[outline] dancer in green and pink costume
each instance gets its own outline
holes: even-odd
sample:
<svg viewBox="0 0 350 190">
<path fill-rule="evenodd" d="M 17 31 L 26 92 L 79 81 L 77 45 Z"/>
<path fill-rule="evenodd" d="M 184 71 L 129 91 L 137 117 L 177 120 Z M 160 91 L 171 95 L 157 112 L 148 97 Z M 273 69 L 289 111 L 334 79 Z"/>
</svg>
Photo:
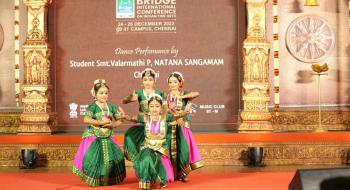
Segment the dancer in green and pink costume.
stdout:
<svg viewBox="0 0 350 190">
<path fill-rule="evenodd" d="M 88 106 L 84 118 L 84 122 L 89 124 L 84 131 L 82 139 L 74 160 L 73 165 L 72 172 L 80 177 L 82 181 L 91 186 L 99 186 L 110 185 L 120 183 L 123 181 L 126 175 L 125 168 L 124 156 L 114 137 L 113 128 L 121 125 L 124 114 L 124 111 L 119 107 L 109 103 L 107 101 L 109 93 L 109 89 L 104 79 L 99 79 L 94 82 L 93 88 L 91 91 L 95 99 L 95 101 Z"/>
</svg>

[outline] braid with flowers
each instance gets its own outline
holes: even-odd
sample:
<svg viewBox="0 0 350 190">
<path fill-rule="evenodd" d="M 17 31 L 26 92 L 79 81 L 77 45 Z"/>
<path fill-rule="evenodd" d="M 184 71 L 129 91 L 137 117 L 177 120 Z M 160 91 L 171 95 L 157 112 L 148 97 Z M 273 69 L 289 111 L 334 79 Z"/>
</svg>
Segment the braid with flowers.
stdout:
<svg viewBox="0 0 350 190">
<path fill-rule="evenodd" d="M 154 94 L 152 95 L 151 95 L 148 101 L 148 105 L 149 104 L 154 100 L 155 100 L 161 105 L 163 105 L 163 98 L 158 94 Z"/>
<path fill-rule="evenodd" d="M 147 68 L 141 72 L 142 78 L 144 78 L 146 76 L 150 76 L 154 78 L 155 80 L 156 74 L 156 73 L 153 69 L 149 68 Z"/>
<path fill-rule="evenodd" d="M 169 83 L 169 79 L 172 77 L 176 78 L 179 82 L 179 85 L 180 89 L 183 89 L 184 85 L 184 81 L 185 81 L 183 76 L 182 73 L 181 73 L 177 71 L 176 71 L 172 73 L 171 73 L 167 79 L 168 84 Z"/>
<path fill-rule="evenodd" d="M 106 80 L 104 79 L 97 79 L 94 81 L 94 85 L 91 90 L 91 95 L 94 97 L 96 97 L 96 94 L 101 87 L 106 87 L 109 91 L 109 88 L 106 84 Z"/>
</svg>

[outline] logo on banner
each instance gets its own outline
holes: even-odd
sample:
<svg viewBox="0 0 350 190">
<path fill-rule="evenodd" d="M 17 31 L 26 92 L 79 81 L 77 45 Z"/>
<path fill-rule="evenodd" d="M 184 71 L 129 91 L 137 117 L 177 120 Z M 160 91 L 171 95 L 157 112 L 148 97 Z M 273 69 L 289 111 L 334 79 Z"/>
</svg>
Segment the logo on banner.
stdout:
<svg viewBox="0 0 350 190">
<path fill-rule="evenodd" d="M 135 18 L 135 4 L 134 0 L 116 0 L 116 18 Z"/>
<path fill-rule="evenodd" d="M 80 105 L 80 115 L 84 116 L 87 108 L 89 106 L 87 105 Z"/>
<path fill-rule="evenodd" d="M 78 118 L 78 111 L 77 113 L 78 104 L 74 103 L 70 103 L 72 104 L 69 104 L 70 111 L 69 116 L 70 114 L 70 118 Z"/>
<path fill-rule="evenodd" d="M 213 105 L 209 104 L 202 104 L 204 105 L 200 105 L 199 108 L 200 109 L 204 109 L 207 115 L 208 114 L 219 114 L 220 110 L 221 110 L 225 109 L 225 105 L 223 104 L 217 104 Z"/>
<path fill-rule="evenodd" d="M 190 105 L 190 111 L 189 109 L 190 114 L 193 114 L 197 112 L 197 108 L 198 106 L 196 104 L 192 103 Z"/>
</svg>

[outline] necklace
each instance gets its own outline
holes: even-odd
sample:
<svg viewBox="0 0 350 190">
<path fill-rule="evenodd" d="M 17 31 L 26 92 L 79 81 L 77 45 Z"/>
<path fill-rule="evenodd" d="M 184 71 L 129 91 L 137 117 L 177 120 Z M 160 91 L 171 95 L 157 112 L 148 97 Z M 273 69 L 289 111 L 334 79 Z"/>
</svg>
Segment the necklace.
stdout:
<svg viewBox="0 0 350 190">
<path fill-rule="evenodd" d="M 149 95 L 146 94 L 144 88 L 143 90 L 143 94 L 146 98 L 148 101 L 150 97 L 154 94 L 156 93 L 154 92 L 156 91 L 152 90 L 152 93 Z"/>
<path fill-rule="evenodd" d="M 168 97 L 168 101 L 169 109 L 173 110 L 176 106 L 177 104 L 177 96 L 173 97 L 171 93 L 170 93 Z"/>
<path fill-rule="evenodd" d="M 99 107 L 102 112 L 103 117 L 106 119 L 111 119 L 109 116 L 109 108 L 108 103 L 106 107 L 107 107 L 107 112 L 106 114 L 103 108 L 102 110 L 102 108 L 96 101 L 97 106 Z"/>
<path fill-rule="evenodd" d="M 157 122 L 155 127 L 153 129 L 152 125 L 153 127 L 153 120 L 151 117 L 150 120 L 149 125 L 151 129 L 151 133 L 159 133 L 160 127 L 160 121 L 161 119 L 160 116 Z"/>
<path fill-rule="evenodd" d="M 177 109 L 175 110 L 181 109 L 182 105 L 182 102 L 180 98 L 180 102 L 178 96 L 182 95 L 181 94 L 181 92 L 179 92 L 175 93 L 175 97 L 173 97 L 173 95 L 170 91 L 168 98 L 168 107 L 170 110 L 174 110 Z"/>
</svg>

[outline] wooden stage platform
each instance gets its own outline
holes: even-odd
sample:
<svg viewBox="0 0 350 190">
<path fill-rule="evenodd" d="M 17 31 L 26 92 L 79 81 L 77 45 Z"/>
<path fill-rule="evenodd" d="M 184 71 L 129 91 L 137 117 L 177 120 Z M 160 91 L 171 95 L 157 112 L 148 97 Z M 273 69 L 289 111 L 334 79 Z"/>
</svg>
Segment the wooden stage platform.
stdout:
<svg viewBox="0 0 350 190">
<path fill-rule="evenodd" d="M 338 165 L 346 163 L 347 154 L 350 149 L 350 132 L 305 133 L 258 133 L 240 134 L 236 133 L 228 134 L 195 134 L 195 138 L 198 144 L 203 159 L 207 165 L 245 165 L 247 160 L 245 151 L 251 146 L 259 146 L 264 147 L 265 153 L 264 163 L 268 165 L 304 165 L 321 164 Z M 20 159 L 20 150 L 26 148 L 36 148 L 39 154 L 39 166 L 70 166 L 81 139 L 81 135 L 39 135 L 31 136 L 9 135 L 0 135 L 0 166 L 18 166 L 21 164 Z M 115 135 L 119 144 L 123 144 L 123 135 Z"/>
</svg>

